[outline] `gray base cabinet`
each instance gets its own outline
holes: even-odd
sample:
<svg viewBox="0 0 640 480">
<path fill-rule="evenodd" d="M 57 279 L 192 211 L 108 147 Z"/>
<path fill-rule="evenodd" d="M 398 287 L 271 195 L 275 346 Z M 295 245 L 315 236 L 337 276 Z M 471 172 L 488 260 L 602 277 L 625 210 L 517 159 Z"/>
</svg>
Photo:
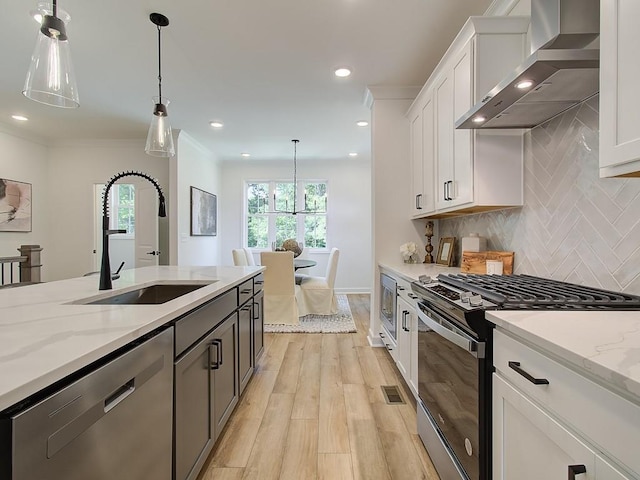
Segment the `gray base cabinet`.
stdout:
<svg viewBox="0 0 640 480">
<path fill-rule="evenodd" d="M 223 294 L 179 319 L 175 324 L 176 336 L 174 437 L 174 480 L 192 480 L 196 478 L 237 404 L 241 393 L 248 383 L 253 373 L 257 357 L 263 352 L 263 296 L 260 280 L 263 275 L 258 275 Z M 258 286 L 256 295 L 255 290 L 256 281 Z"/>
<path fill-rule="evenodd" d="M 253 302 L 253 352 L 254 368 L 259 358 L 262 354 L 264 350 L 264 293 L 261 289 L 254 297 Z"/>
<path fill-rule="evenodd" d="M 253 304 L 251 300 L 241 307 L 238 312 L 239 334 L 239 363 L 240 385 L 240 392 L 242 393 L 247 384 L 250 379 L 254 369 L 254 360 L 252 352 L 252 342 Z"/>
</svg>

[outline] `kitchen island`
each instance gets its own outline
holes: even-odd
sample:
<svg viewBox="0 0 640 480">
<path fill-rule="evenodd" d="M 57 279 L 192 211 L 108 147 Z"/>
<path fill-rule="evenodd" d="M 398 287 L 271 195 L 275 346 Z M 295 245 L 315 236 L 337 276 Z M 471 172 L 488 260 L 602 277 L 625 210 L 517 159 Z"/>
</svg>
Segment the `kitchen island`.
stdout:
<svg viewBox="0 0 640 480">
<path fill-rule="evenodd" d="M 193 267 L 158 266 L 125 271 L 112 290 L 99 291 L 97 277 L 90 276 L 0 291 L 0 323 L 3 345 L 0 367 L 0 477 L 18 480 L 37 478 L 76 480 L 87 478 L 156 478 L 188 480 L 196 477 L 239 400 L 263 348 L 263 296 L 261 267 Z M 133 456 L 128 453 L 143 442 L 146 447 Z"/>
<path fill-rule="evenodd" d="M 265 267 L 198 267 L 158 266 L 122 271 L 120 279 L 115 281 L 113 290 L 98 291 L 98 276 L 89 276 L 28 286 L 0 291 L 0 336 L 2 343 L 0 358 L 0 410 L 3 410 L 89 364 L 186 313 L 235 286 L 257 275 Z M 211 284 L 163 304 L 155 305 L 85 305 L 72 303 L 87 299 L 97 299 L 157 282 L 176 283 L 212 282 Z"/>
</svg>

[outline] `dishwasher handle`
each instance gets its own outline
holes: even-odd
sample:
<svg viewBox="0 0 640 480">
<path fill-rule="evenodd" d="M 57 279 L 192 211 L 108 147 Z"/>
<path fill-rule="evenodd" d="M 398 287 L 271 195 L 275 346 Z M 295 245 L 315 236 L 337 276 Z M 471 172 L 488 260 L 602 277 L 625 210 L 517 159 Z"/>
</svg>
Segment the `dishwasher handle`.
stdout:
<svg viewBox="0 0 640 480">
<path fill-rule="evenodd" d="M 135 378 L 132 378 L 104 400 L 104 413 L 107 413 L 135 391 Z"/>
</svg>

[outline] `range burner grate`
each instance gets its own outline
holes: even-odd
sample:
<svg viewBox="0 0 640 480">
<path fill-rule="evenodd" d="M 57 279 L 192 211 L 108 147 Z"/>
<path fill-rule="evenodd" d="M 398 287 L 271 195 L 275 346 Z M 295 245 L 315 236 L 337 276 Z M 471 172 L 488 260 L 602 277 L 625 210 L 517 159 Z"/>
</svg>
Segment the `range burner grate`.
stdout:
<svg viewBox="0 0 640 480">
<path fill-rule="evenodd" d="M 640 297 L 616 292 L 527 275 L 501 275 L 454 274 L 450 275 L 439 275 L 438 280 L 442 283 L 468 290 L 481 295 L 504 309 L 640 309 Z"/>
</svg>

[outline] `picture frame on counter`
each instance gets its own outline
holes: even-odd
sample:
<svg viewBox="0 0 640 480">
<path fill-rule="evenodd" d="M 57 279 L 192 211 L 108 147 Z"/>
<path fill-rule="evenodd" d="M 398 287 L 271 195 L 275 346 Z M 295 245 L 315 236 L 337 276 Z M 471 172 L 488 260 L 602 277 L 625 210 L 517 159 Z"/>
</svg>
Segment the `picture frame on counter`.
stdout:
<svg viewBox="0 0 640 480">
<path fill-rule="evenodd" d="M 191 236 L 217 236 L 217 199 L 216 195 L 202 190 L 196 187 L 191 186 L 191 200 L 190 204 L 191 210 Z"/>
<path fill-rule="evenodd" d="M 455 244 L 455 237 L 445 237 L 440 239 L 439 244 L 438 251 L 436 259 L 436 264 L 451 266 L 453 259 L 453 255 Z"/>
</svg>

